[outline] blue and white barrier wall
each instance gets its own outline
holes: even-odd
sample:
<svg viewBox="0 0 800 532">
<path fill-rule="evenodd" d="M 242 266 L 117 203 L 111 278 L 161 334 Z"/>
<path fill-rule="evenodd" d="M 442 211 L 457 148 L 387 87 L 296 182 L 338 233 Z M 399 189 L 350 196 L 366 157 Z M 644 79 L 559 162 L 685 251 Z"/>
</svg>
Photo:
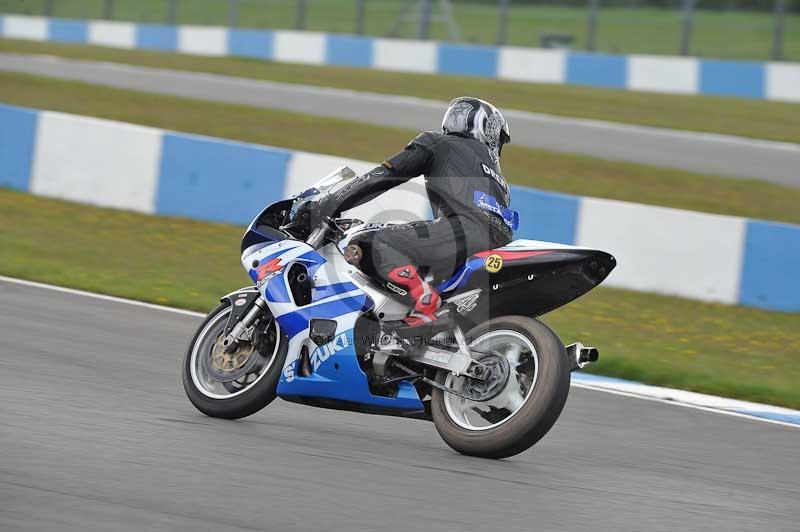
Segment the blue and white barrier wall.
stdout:
<svg viewBox="0 0 800 532">
<path fill-rule="evenodd" d="M 303 190 L 336 167 L 347 164 L 360 173 L 375 167 L 374 163 L 160 130 L 142 126 L 47 111 L 39 111 L 0 104 L 0 186 L 46 196 L 152 214 L 169 215 L 244 224 L 268 203 Z M 513 206 L 521 212 L 521 224 L 516 236 L 603 249 L 617 256 L 619 265 L 606 284 L 628 289 L 672 295 L 701 300 L 800 312 L 800 226 L 570 195 L 513 186 Z M 353 215 L 382 221 L 426 217 L 430 216 L 424 186 L 416 179 L 362 207 Z"/>
<path fill-rule="evenodd" d="M 0 16 L 0 37 L 167 51 L 214 56 L 244 56 L 276 61 L 321 65 L 353 66 L 395 71 L 476 76 L 535 83 L 559 83 L 667 93 L 718 95 L 800 102 L 800 63 L 732 61 L 649 55 L 617 55 L 503 46 L 496 47 L 398 39 L 373 38 L 302 31 L 276 30 L 252 30 L 190 25 L 172 26 L 103 21 L 70 20 L 16 15 Z"/>
</svg>

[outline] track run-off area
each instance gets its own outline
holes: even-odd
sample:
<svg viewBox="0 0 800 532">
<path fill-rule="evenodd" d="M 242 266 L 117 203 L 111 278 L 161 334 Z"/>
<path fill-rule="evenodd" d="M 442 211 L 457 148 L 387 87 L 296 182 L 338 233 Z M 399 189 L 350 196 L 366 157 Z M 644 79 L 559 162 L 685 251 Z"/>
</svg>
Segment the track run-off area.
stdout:
<svg viewBox="0 0 800 532">
<path fill-rule="evenodd" d="M 449 450 L 428 422 L 316 409 L 277 401 L 261 412 L 241 421 L 223 421 L 204 417 L 189 404 L 180 385 L 180 361 L 187 343 L 201 319 L 197 314 L 94 297 L 0 280 L 0 531 L 267 530 L 271 531 L 362 530 L 534 530 L 538 531 L 796 530 L 800 521 L 800 431 L 794 428 L 573 387 L 562 417 L 547 437 L 526 453 L 501 461 L 468 458 Z"/>
<path fill-rule="evenodd" d="M 0 53 L 0 71 L 19 72 L 112 87 L 226 103 L 240 104 L 343 119 L 370 124 L 418 130 L 436 130 L 447 102 L 326 87 L 318 87 L 204 73 L 162 69 L 114 63 L 59 58 L 55 56 Z M 551 115 L 503 109 L 512 126 L 513 144 L 565 153 L 574 153 L 610 159 L 738 178 L 760 179 L 780 184 L 800 187 L 800 144 L 761 140 L 718 134 L 693 132 Z"/>
</svg>

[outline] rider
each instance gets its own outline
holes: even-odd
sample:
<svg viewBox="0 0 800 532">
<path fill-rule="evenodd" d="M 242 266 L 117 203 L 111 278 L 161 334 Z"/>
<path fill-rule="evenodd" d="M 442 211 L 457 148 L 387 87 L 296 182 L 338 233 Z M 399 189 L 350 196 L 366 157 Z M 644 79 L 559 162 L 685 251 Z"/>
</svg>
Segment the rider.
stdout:
<svg viewBox="0 0 800 532">
<path fill-rule="evenodd" d="M 508 185 L 500 172 L 499 162 L 503 145 L 510 142 L 509 128 L 500 111 L 488 102 L 473 97 L 460 97 L 451 101 L 442 121 L 442 133 L 428 131 L 420 134 L 401 151 L 371 171 L 347 184 L 344 188 L 319 202 L 317 216 L 332 216 L 366 202 L 380 194 L 421 174 L 425 175 L 427 191 L 435 219 L 390 226 L 376 231 L 372 239 L 372 256 L 376 271 L 389 288 L 398 294 L 411 296 L 415 308 L 405 320 L 409 326 L 418 326 L 436 320 L 441 301 L 440 295 L 423 277 L 426 272 L 439 279 L 448 277 L 474 253 L 510 243 L 519 215 L 509 209 L 510 197 Z"/>
</svg>

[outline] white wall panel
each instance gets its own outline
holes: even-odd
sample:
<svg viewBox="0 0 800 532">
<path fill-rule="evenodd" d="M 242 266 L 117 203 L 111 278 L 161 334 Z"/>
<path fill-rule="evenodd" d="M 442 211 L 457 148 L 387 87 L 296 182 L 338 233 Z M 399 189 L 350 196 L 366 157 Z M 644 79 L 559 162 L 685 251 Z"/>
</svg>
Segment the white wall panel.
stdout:
<svg viewBox="0 0 800 532">
<path fill-rule="evenodd" d="M 800 64 L 794 63 L 767 63 L 766 68 L 766 91 L 765 98 L 772 100 L 779 100 L 800 102 Z"/>
<path fill-rule="evenodd" d="M 437 50 L 436 43 L 430 42 L 393 39 L 374 39 L 374 53 L 373 68 L 388 70 L 432 73 L 437 71 Z"/>
<path fill-rule="evenodd" d="M 227 55 L 228 51 L 227 41 L 228 37 L 227 29 L 220 27 L 184 25 L 178 27 L 178 52 L 214 56 L 220 56 Z"/>
<path fill-rule="evenodd" d="M 291 62 L 309 64 L 324 64 L 326 55 L 326 39 L 325 34 L 316 32 L 298 31 L 276 31 L 274 34 L 273 48 L 274 52 L 273 57 L 274 61 Z"/>
<path fill-rule="evenodd" d="M 48 22 L 46 18 L 40 17 L 36 17 L 9 15 L 3 15 L 3 36 L 7 38 L 14 38 L 30 40 L 46 40 L 48 37 Z"/>
<path fill-rule="evenodd" d="M 607 285 L 732 304 L 738 301 L 739 282 L 745 233 L 745 219 L 608 200 L 584 198 L 580 207 L 576 244 L 610 252 L 617 258 L 618 266 L 609 277 Z"/>
<path fill-rule="evenodd" d="M 517 47 L 501 47 L 499 53 L 498 77 L 502 79 L 546 83 L 565 83 L 565 64 L 566 52 L 561 50 L 545 50 Z"/>
<path fill-rule="evenodd" d="M 346 213 L 347 216 L 352 216 L 367 221 L 399 221 L 404 222 L 430 218 L 430 207 L 422 178 L 417 178 L 387 192 L 375 199 Z M 348 165 L 360 175 L 376 167 L 378 163 L 372 163 L 333 156 L 301 152 L 295 152 L 289 164 L 288 174 L 285 183 L 285 195 L 295 194 L 305 190 L 340 166 Z"/>
<path fill-rule="evenodd" d="M 160 130 L 135 125 L 51 112 L 42 112 L 39 117 L 31 186 L 31 193 L 97 205 L 153 213 L 160 164 L 161 140 Z"/>
<path fill-rule="evenodd" d="M 694 58 L 665 57 L 642 55 L 628 55 L 627 88 L 633 90 L 693 94 L 698 92 L 699 76 L 699 61 Z"/>
<path fill-rule="evenodd" d="M 133 23 L 125 22 L 93 21 L 89 21 L 88 40 L 90 44 L 100 45 L 121 48 L 134 48 L 136 44 L 135 26 Z"/>
</svg>

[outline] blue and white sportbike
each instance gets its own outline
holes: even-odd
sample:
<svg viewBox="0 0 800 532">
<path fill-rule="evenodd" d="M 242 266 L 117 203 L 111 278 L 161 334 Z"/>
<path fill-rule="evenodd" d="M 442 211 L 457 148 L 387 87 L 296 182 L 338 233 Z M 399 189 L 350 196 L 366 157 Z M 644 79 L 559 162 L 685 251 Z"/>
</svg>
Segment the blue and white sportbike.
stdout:
<svg viewBox="0 0 800 532">
<path fill-rule="evenodd" d="M 597 349 L 577 343 L 566 346 L 538 317 L 562 306 L 599 285 L 615 266 L 615 258 L 602 251 L 522 239 L 469 257 L 451 279 L 433 279 L 443 298 L 442 318 L 421 327 L 409 328 L 403 321 L 411 307 L 376 278 L 370 258 L 369 233 L 385 225 L 350 219 L 325 219 L 311 227 L 297 214 L 326 194 L 334 193 L 356 174 L 342 167 L 302 194 L 267 206 L 248 227 L 242 242 L 242 264 L 255 285 L 227 294 L 199 327 L 187 350 L 182 369 L 184 388 L 193 405 L 209 416 L 232 419 L 254 414 L 278 397 L 295 403 L 367 413 L 431 419 L 445 443 L 463 454 L 496 458 L 508 457 L 526 450 L 546 434 L 561 413 L 569 392 L 570 372 L 598 359 Z"/>
</svg>

